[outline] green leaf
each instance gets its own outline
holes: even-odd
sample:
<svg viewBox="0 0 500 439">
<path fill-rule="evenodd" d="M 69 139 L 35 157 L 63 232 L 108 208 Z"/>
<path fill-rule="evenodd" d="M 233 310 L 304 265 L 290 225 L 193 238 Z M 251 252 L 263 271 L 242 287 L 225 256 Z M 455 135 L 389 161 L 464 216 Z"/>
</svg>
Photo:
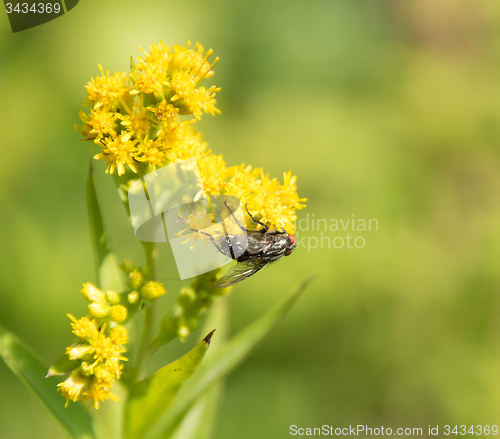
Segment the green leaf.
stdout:
<svg viewBox="0 0 500 439">
<path fill-rule="evenodd" d="M 172 439 L 209 439 L 214 437 L 214 428 L 216 424 L 216 420 L 220 404 L 224 391 L 224 381 L 222 380 L 214 384 L 192 405 L 190 409 L 183 418 L 182 422 L 173 435 L 168 437 Z"/>
<path fill-rule="evenodd" d="M 203 363 L 198 372 L 183 388 L 170 408 L 148 432 L 144 439 L 151 439 L 161 437 L 170 438 L 174 430 L 180 423 L 192 405 L 217 381 L 226 376 L 241 364 L 264 338 L 274 329 L 290 310 L 302 292 L 315 276 L 312 276 L 302 283 L 298 289 L 277 306 L 235 336 L 213 356 Z"/>
<path fill-rule="evenodd" d="M 63 396 L 57 391 L 55 382 L 51 379 L 45 379 L 47 367 L 33 354 L 11 333 L 0 327 L 0 355 L 10 369 L 14 372 L 27 388 L 31 390 L 39 399 L 42 403 L 55 417 L 66 430 L 76 439 L 90 439 L 95 437 L 92 426 L 92 421 L 89 413 L 83 411 L 81 407 L 73 404 L 65 408 L 65 402 Z"/>
<path fill-rule="evenodd" d="M 57 360 L 49 369 L 46 377 L 53 376 L 62 375 L 66 374 L 70 372 L 76 368 L 81 364 L 81 360 L 71 360 L 67 354 L 65 354 Z"/>
<path fill-rule="evenodd" d="M 210 387 L 196 402 L 185 415 L 180 426 L 176 430 L 172 439 L 209 439 L 214 437 L 213 432 L 224 391 L 224 380 L 221 379 Z M 229 332 L 229 305 L 227 296 L 216 301 L 213 306 L 206 321 L 203 326 L 202 333 L 206 332 L 210 328 L 217 327 L 217 343 L 213 343 L 211 348 L 204 360 L 205 362 L 219 351 L 226 341 L 227 335 Z"/>
<path fill-rule="evenodd" d="M 132 386 L 125 410 L 125 433 L 127 439 L 139 439 L 143 437 L 149 427 L 158 420 L 169 406 L 178 392 L 184 382 L 194 373 L 205 354 L 207 350 L 214 330 L 194 348 L 182 357 L 174 362 L 160 369 L 149 377 L 144 380 L 139 382 Z"/>
<path fill-rule="evenodd" d="M 108 290 L 122 291 L 125 287 L 122 272 L 116 261 L 114 254 L 112 253 L 109 241 L 104 225 L 101 210 L 94 183 L 92 162 L 90 162 L 87 186 L 87 200 L 90 231 L 95 263 L 97 280 L 99 287 L 105 291 Z"/>
</svg>

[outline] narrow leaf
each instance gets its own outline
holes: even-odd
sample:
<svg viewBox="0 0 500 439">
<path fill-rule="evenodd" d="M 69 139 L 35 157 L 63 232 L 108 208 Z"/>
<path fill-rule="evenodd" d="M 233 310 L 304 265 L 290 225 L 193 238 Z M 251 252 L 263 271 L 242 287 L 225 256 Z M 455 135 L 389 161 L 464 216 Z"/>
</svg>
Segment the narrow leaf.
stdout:
<svg viewBox="0 0 500 439">
<path fill-rule="evenodd" d="M 187 412 L 195 401 L 209 389 L 211 385 L 227 375 L 240 365 L 266 336 L 274 329 L 290 310 L 302 292 L 314 277 L 310 277 L 300 285 L 298 289 L 273 309 L 246 328 L 233 338 L 215 354 L 204 362 L 197 374 L 183 388 L 170 408 L 148 432 L 145 438 L 150 439 L 161 437 L 169 438 L 174 430 L 180 423 Z"/>
<path fill-rule="evenodd" d="M 216 425 L 216 420 L 220 404 L 224 391 L 224 381 L 220 380 L 211 386 L 191 407 L 183 418 L 182 422 L 173 435 L 165 436 L 171 439 L 209 439 L 214 438 L 214 429 Z"/>
<path fill-rule="evenodd" d="M 109 239 L 104 226 L 101 210 L 94 183 L 92 162 L 90 162 L 87 186 L 87 200 L 90 232 L 93 249 L 96 270 L 97 282 L 100 288 L 104 290 L 115 290 L 119 292 L 124 289 L 123 275 L 111 250 Z"/>
<path fill-rule="evenodd" d="M 205 354 L 207 350 L 214 330 L 194 348 L 182 357 L 169 365 L 163 367 L 146 379 L 132 386 L 125 410 L 125 430 L 127 439 L 141 439 L 149 427 L 156 422 L 170 405 L 176 395 L 184 382 L 194 373 Z"/>
<path fill-rule="evenodd" d="M 78 405 L 71 405 L 65 408 L 65 401 L 61 394 L 57 392 L 55 382 L 51 379 L 45 379 L 47 367 L 18 340 L 14 335 L 0 327 L 0 355 L 10 369 L 14 372 L 27 388 L 33 392 L 47 409 L 51 412 L 64 428 L 76 439 L 90 439 L 95 437 L 93 431 L 91 418 L 89 413 L 85 412 Z"/>
<path fill-rule="evenodd" d="M 184 417 L 181 424 L 176 430 L 173 439 L 209 439 L 214 437 L 214 430 L 216 426 L 216 420 L 220 406 L 224 391 L 224 380 L 221 379 L 210 387 L 191 407 Z M 202 333 L 204 333 L 213 327 L 217 327 L 217 339 L 205 357 L 204 362 L 207 361 L 220 350 L 226 341 L 229 330 L 229 308 L 228 297 L 226 296 L 216 301 L 213 306 L 206 321 L 203 326 Z"/>
</svg>

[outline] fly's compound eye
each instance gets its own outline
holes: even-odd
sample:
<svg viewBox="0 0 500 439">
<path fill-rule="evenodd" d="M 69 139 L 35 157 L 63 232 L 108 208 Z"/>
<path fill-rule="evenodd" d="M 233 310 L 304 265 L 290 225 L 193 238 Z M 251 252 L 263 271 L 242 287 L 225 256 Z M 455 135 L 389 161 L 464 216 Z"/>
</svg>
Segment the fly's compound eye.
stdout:
<svg viewBox="0 0 500 439">
<path fill-rule="evenodd" d="M 290 243 L 292 246 L 295 245 L 296 241 L 293 235 L 292 234 L 288 234 L 288 236 Z"/>
</svg>

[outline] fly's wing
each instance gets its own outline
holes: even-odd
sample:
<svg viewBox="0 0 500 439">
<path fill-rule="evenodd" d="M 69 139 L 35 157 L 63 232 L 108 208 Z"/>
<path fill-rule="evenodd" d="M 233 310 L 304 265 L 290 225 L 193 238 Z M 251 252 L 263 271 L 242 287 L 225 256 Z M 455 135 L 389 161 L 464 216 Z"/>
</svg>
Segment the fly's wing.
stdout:
<svg viewBox="0 0 500 439">
<path fill-rule="evenodd" d="M 256 273 L 263 268 L 266 264 L 266 262 L 260 261 L 252 261 L 250 262 L 245 262 L 239 263 L 229 269 L 223 277 L 216 281 L 215 285 L 220 288 L 226 288 L 230 286 L 234 285 L 242 281 Z"/>
</svg>

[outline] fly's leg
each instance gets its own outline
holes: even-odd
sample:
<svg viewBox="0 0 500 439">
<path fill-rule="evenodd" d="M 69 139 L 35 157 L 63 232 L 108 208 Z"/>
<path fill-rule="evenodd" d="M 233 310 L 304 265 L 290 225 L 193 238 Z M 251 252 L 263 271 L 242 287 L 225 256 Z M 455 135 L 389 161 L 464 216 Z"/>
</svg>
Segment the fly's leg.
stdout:
<svg viewBox="0 0 500 439">
<path fill-rule="evenodd" d="M 241 224 L 235 216 L 231 209 L 229 207 L 225 201 L 224 203 L 225 205 L 228 210 L 240 228 L 243 232 L 248 232 L 248 230 L 243 226 Z"/>
<path fill-rule="evenodd" d="M 262 226 L 263 228 L 263 232 L 266 233 L 269 229 L 269 227 L 263 223 L 255 219 L 250 213 L 248 209 L 247 204 L 245 204 L 245 208 L 247 212 L 247 213 L 250 217 L 253 222 Z"/>
<path fill-rule="evenodd" d="M 285 234 L 287 233 L 285 229 L 283 228 L 282 227 L 281 231 L 277 230 L 271 230 L 268 234 L 270 235 Z"/>
<path fill-rule="evenodd" d="M 217 243 L 211 234 L 201 231 L 193 229 L 190 230 L 194 232 L 200 233 L 209 237 L 211 240 L 213 244 L 217 249 L 218 251 L 224 255 L 226 255 L 226 252 L 223 250 L 221 245 Z M 231 250 L 231 254 L 232 256 L 232 252 Z"/>
</svg>

